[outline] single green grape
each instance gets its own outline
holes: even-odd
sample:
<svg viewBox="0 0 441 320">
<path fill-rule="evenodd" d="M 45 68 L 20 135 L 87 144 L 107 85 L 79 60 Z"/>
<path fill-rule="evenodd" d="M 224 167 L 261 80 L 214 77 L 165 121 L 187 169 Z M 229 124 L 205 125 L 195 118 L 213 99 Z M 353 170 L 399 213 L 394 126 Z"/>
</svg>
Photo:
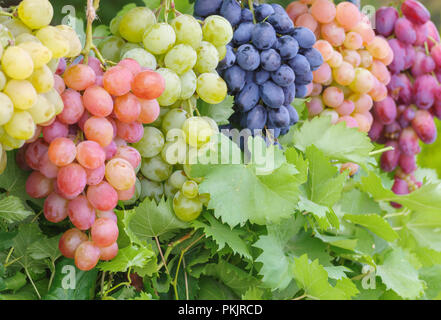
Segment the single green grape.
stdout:
<svg viewBox="0 0 441 320">
<path fill-rule="evenodd" d="M 161 152 L 161 156 L 164 161 L 171 165 L 174 165 L 184 163 L 186 160 L 187 143 L 180 141 L 172 142 L 170 141 L 165 143 L 164 147 Z"/>
<path fill-rule="evenodd" d="M 175 71 L 178 75 L 182 75 L 192 69 L 196 63 L 197 59 L 197 54 L 195 50 L 189 45 L 185 44 L 178 44 L 171 49 L 165 56 L 164 61 L 166 67 Z"/>
<path fill-rule="evenodd" d="M 34 87 L 29 81 L 25 80 L 9 80 L 5 86 L 4 93 L 9 96 L 13 103 L 15 108 L 23 110 L 29 109 L 33 106 L 36 101 L 37 97 L 37 93 Z"/>
<path fill-rule="evenodd" d="M 25 25 L 21 20 L 14 18 L 13 19 L 9 19 L 6 21 L 2 23 L 11 33 L 13 37 L 16 37 L 24 33 L 32 34 L 32 30 Z"/>
<path fill-rule="evenodd" d="M 193 147 L 198 148 L 207 143 L 210 139 L 214 132 L 211 126 L 207 121 L 200 117 L 193 117 L 186 119 L 182 127 L 182 129 L 185 133 L 188 144 Z"/>
<path fill-rule="evenodd" d="M 197 77 L 193 70 L 189 70 L 189 71 L 185 73 L 180 76 L 181 84 L 181 94 L 180 99 L 183 100 L 187 100 L 191 98 L 194 94 L 196 92 L 197 84 Z"/>
<path fill-rule="evenodd" d="M 142 48 L 135 48 L 126 52 L 122 55 L 122 59 L 130 58 L 135 60 L 143 67 L 148 68 L 152 70 L 156 70 L 157 66 L 157 62 L 155 56 L 150 53 L 144 49 Z"/>
<path fill-rule="evenodd" d="M 29 53 L 33 61 L 35 69 L 41 68 L 50 62 L 52 58 L 52 52 L 46 47 L 39 42 L 33 41 L 28 41 L 18 44 L 18 46 L 28 52 Z"/>
<path fill-rule="evenodd" d="M 177 189 L 181 189 L 184 184 L 184 183 L 188 181 L 188 179 L 185 174 L 183 170 L 178 170 L 174 172 L 173 172 L 171 176 L 169 177 L 168 181 L 170 184 L 172 186 Z"/>
<path fill-rule="evenodd" d="M 59 58 L 66 57 L 69 53 L 71 48 L 68 39 L 65 38 L 63 32 L 59 29 L 55 27 L 51 26 L 47 26 L 37 31 L 36 36 L 42 43 L 42 44 L 50 49 L 54 58 Z"/>
<path fill-rule="evenodd" d="M 125 53 L 133 49 L 139 48 L 144 49 L 142 45 L 138 43 L 134 43 L 128 42 L 121 47 L 120 55 L 122 60 Z"/>
<path fill-rule="evenodd" d="M 206 41 L 202 41 L 200 46 L 197 49 L 197 60 L 196 64 L 194 68 L 198 73 L 204 73 L 214 71 L 218 65 L 219 59 L 219 53 L 214 45 Z"/>
<path fill-rule="evenodd" d="M 192 221 L 198 218 L 202 211 L 203 207 L 202 202 L 197 198 L 189 199 L 184 196 L 179 190 L 175 195 L 173 201 L 173 208 L 176 215 L 179 219 L 183 221 L 188 222 Z"/>
<path fill-rule="evenodd" d="M 197 87 L 196 91 L 201 99 L 206 102 L 212 104 L 218 104 L 224 100 L 227 94 L 227 86 L 224 80 L 218 75 L 214 73 L 202 73 L 198 78 L 197 83 Z"/>
<path fill-rule="evenodd" d="M 110 21 L 109 28 L 111 33 L 116 36 L 121 36 L 121 35 L 119 31 L 120 24 L 122 19 L 124 15 L 120 15 L 115 17 Z"/>
<path fill-rule="evenodd" d="M 198 184 L 195 181 L 189 180 L 182 185 L 181 191 L 184 196 L 189 199 L 192 199 L 198 196 L 199 192 Z"/>
<path fill-rule="evenodd" d="M 121 50 L 125 42 L 121 37 L 113 36 L 109 36 L 102 41 L 98 44 L 98 48 L 105 59 L 116 62 L 120 60 L 120 56 Z"/>
<path fill-rule="evenodd" d="M 174 104 L 180 98 L 181 90 L 181 82 L 179 77 L 173 70 L 166 68 L 161 68 L 156 71 L 164 78 L 165 82 L 165 89 L 161 96 L 157 100 L 160 106 L 169 106 Z"/>
<path fill-rule="evenodd" d="M 16 139 L 10 136 L 2 126 L 0 126 L 0 143 L 2 144 L 5 151 L 9 151 L 20 148 L 24 145 L 26 141 L 24 140 Z"/>
<path fill-rule="evenodd" d="M 145 7 L 136 7 L 127 12 L 122 18 L 119 24 L 119 32 L 122 37 L 128 41 L 135 43 L 143 42 L 143 36 L 145 31 L 151 28 L 156 22 L 156 18 L 153 12 L 149 8 Z"/>
<path fill-rule="evenodd" d="M 180 129 L 187 118 L 187 113 L 185 110 L 179 109 L 171 109 L 164 117 L 162 121 L 162 128 L 164 132 L 168 132 L 172 129 Z"/>
<path fill-rule="evenodd" d="M 18 15 L 22 22 L 27 25 L 31 29 L 39 29 L 45 26 L 49 25 L 53 17 L 53 8 L 51 4 L 48 0 L 23 0 L 18 7 Z"/>
<path fill-rule="evenodd" d="M 176 35 L 173 29 L 169 24 L 165 23 L 156 23 L 150 28 L 145 31 L 142 41 L 146 50 L 156 55 L 165 54 L 168 50 L 172 48 L 176 41 Z"/>
<path fill-rule="evenodd" d="M 177 17 L 171 22 L 171 26 L 172 26 L 176 34 L 176 43 L 181 43 L 191 45 L 194 49 L 198 48 L 202 40 L 202 30 L 200 25 L 198 21 L 194 17 L 190 15 L 185 14 Z"/>
<path fill-rule="evenodd" d="M 143 159 L 141 170 L 142 174 L 147 178 L 153 181 L 160 182 L 164 181 L 168 179 L 172 172 L 172 166 L 167 163 L 159 156 L 154 156 L 156 157 Z"/>
<path fill-rule="evenodd" d="M 140 198 L 143 199 L 147 197 L 151 199 L 155 199 L 158 204 L 164 194 L 164 186 L 162 183 L 158 182 L 151 181 L 147 179 L 142 179 L 141 182 L 141 193 Z"/>
<path fill-rule="evenodd" d="M 34 64 L 31 55 L 25 50 L 17 46 L 9 46 L 5 51 L 1 59 L 2 70 L 11 78 L 17 80 L 22 80 L 26 79 L 31 76 L 34 70 Z"/>
<path fill-rule="evenodd" d="M 144 134 L 142 139 L 133 146 L 138 150 L 142 157 L 146 158 L 150 158 L 155 156 L 159 154 L 163 148 L 165 141 L 163 133 L 159 129 L 152 127 L 148 126 L 144 128 Z"/>
<path fill-rule="evenodd" d="M 232 40 L 233 36 L 233 30 L 228 20 L 223 17 L 217 15 L 213 15 L 205 18 L 204 24 L 202 28 L 203 36 L 204 40 L 211 43 L 217 47 L 226 45 Z"/>
<path fill-rule="evenodd" d="M 37 69 L 36 68 L 30 77 L 29 76 L 29 80 L 37 91 L 39 93 L 45 93 L 52 89 L 54 86 L 54 77 L 52 72 L 47 65 L 45 65 L 41 68 Z"/>
</svg>

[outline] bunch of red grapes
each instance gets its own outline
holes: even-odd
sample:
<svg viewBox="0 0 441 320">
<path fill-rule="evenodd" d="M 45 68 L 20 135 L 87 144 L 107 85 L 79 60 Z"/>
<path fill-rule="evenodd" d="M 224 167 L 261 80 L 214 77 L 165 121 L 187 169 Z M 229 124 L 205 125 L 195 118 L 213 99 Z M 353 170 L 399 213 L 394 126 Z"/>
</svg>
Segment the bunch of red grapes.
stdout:
<svg viewBox="0 0 441 320">
<path fill-rule="evenodd" d="M 389 44 L 394 53 L 394 58 L 389 67 L 392 76 L 388 88 L 388 96 L 385 100 L 376 103 L 372 112 L 375 119 L 369 134 L 372 140 L 393 147 L 394 150 L 386 152 L 381 156 L 381 167 L 383 171 L 395 173 L 395 180 L 392 190 L 397 194 L 408 194 L 421 186 L 421 182 L 417 181 L 414 174 L 417 168 L 416 157 L 420 150 L 419 140 L 426 144 L 431 144 L 436 140 L 437 132 L 433 117 L 441 118 L 441 50 L 440 37 L 435 25 L 430 19 L 430 12 L 417 0 L 405 0 L 401 7 L 402 17 L 394 7 L 381 7 L 376 14 L 376 33 L 388 39 Z"/>
<path fill-rule="evenodd" d="M 32 198 L 46 198 L 44 204 L 44 215 L 49 222 L 58 223 L 69 217 L 73 228 L 66 231 L 59 240 L 59 249 L 65 257 L 75 259 L 75 263 L 78 268 L 85 271 L 94 268 L 99 260 L 109 260 L 115 257 L 118 251 L 117 239 L 118 235 L 117 218 L 114 212 L 118 202 L 131 199 L 135 193 L 136 173 L 140 166 L 141 158 L 139 152 L 128 144 L 137 142 L 143 137 L 144 131 L 143 124 L 153 123 L 159 115 L 160 109 L 156 99 L 164 92 L 165 82 L 161 75 L 148 69 L 143 70 L 136 60 L 126 59 L 104 72 L 99 61 L 91 56 L 87 64 L 74 64 L 67 68 L 61 63 L 58 71 L 63 77 L 55 76 L 56 87 L 63 100 L 64 108 L 52 123 L 42 128 L 42 136 L 27 145 L 19 152 L 18 161 L 34 170 L 26 182 L 26 191 Z M 86 230 L 90 230 L 90 235 L 85 234 Z"/>
</svg>

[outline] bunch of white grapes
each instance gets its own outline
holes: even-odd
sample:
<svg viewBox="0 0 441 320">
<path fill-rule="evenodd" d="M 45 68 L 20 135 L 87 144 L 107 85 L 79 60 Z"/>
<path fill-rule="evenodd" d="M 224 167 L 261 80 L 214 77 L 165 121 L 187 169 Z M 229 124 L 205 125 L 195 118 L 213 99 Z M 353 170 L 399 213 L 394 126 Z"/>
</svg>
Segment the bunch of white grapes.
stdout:
<svg viewBox="0 0 441 320">
<path fill-rule="evenodd" d="M 158 100 L 161 107 L 181 107 L 184 102 L 196 94 L 204 101 L 211 104 L 218 104 L 225 99 L 227 92 L 226 82 L 216 73 L 217 64 L 226 56 L 226 45 L 232 40 L 233 32 L 230 22 L 219 15 L 208 16 L 203 23 L 192 16 L 175 12 L 176 17 L 169 23 L 165 22 L 159 22 L 155 15 L 148 7 L 136 7 L 125 13 L 115 17 L 110 24 L 110 29 L 113 35 L 100 42 L 98 48 L 106 59 L 116 62 L 128 58 L 138 61 L 142 67 L 157 71 L 164 77 L 166 84 L 165 91 Z"/>
<path fill-rule="evenodd" d="M 12 16 L 1 16 L 0 25 L 0 53 L 1 59 L 0 82 L 0 174 L 6 168 L 6 158 L 5 151 L 21 148 L 26 142 L 38 138 L 41 132 L 41 127 L 49 125 L 55 120 L 56 115 L 63 111 L 63 102 L 55 87 L 54 75 L 61 57 L 76 57 L 81 53 L 82 45 L 75 31 L 67 25 L 49 26 L 53 16 L 53 8 L 48 0 L 23 0 Z"/>
</svg>

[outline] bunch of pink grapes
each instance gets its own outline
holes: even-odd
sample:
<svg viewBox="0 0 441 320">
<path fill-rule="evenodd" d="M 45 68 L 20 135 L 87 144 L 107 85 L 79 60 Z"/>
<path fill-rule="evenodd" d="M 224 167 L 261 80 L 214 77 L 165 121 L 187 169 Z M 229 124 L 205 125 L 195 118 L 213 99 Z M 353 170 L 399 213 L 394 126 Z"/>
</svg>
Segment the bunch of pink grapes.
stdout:
<svg viewBox="0 0 441 320">
<path fill-rule="evenodd" d="M 325 62 L 319 69 L 313 72 L 313 83 L 309 89 L 311 100 L 307 104 L 310 117 L 321 115 L 326 115 L 331 117 L 333 123 L 345 122 L 348 127 L 357 128 L 361 131 L 368 132 L 374 120 L 370 112 L 375 102 L 383 101 L 387 96 L 387 86 L 390 80 L 390 74 L 387 67 L 392 61 L 393 53 L 385 38 L 376 36 L 368 18 L 362 14 L 357 6 L 349 2 L 341 2 L 336 6 L 332 0 L 301 0 L 292 3 L 287 7 L 287 11 L 296 26 L 303 26 L 312 30 L 316 35 L 318 40 L 314 47 L 321 52 Z"/>
<path fill-rule="evenodd" d="M 58 73 L 55 77 L 56 87 L 62 98 L 64 105 L 64 109 L 51 124 L 41 129 L 41 134 L 24 146 L 16 156 L 20 165 L 33 170 L 26 183 L 26 191 L 31 197 L 39 199 L 45 198 L 44 207 L 44 215 L 51 223 L 59 223 L 68 217 L 73 227 L 63 234 L 59 242 L 59 249 L 65 257 L 75 259 L 75 265 L 81 270 L 89 270 L 95 267 L 99 260 L 111 260 L 117 255 L 118 249 L 117 240 L 118 236 L 117 217 L 114 212 L 119 202 L 131 199 L 135 193 L 136 173 L 141 163 L 141 157 L 138 151 L 127 144 L 136 143 L 143 137 L 144 131 L 143 124 L 150 124 L 158 118 L 161 109 L 156 99 L 164 92 L 165 82 L 161 75 L 148 69 L 143 70 L 136 60 L 128 59 L 122 60 L 119 64 L 104 72 L 98 59 L 90 57 L 88 63 L 73 64 L 66 69 L 65 63 L 61 62 Z"/>
<path fill-rule="evenodd" d="M 408 194 L 421 186 L 421 182 L 417 181 L 414 174 L 417 168 L 416 157 L 421 151 L 419 141 L 429 145 L 436 140 L 437 132 L 433 117 L 441 118 L 441 50 L 440 37 L 436 27 L 430 19 L 430 13 L 421 3 L 415 0 L 405 0 L 401 7 L 401 15 L 395 7 L 381 7 L 376 14 L 376 30 L 379 35 L 388 38 L 388 42 L 394 53 L 394 58 L 389 67 L 392 74 L 391 80 L 388 86 L 388 97 L 381 102 L 376 103 L 372 113 L 375 119 L 369 134 L 372 140 L 395 148 L 383 154 L 381 158 L 381 169 L 387 172 L 394 172 L 395 180 L 392 190 L 397 194 Z"/>
</svg>

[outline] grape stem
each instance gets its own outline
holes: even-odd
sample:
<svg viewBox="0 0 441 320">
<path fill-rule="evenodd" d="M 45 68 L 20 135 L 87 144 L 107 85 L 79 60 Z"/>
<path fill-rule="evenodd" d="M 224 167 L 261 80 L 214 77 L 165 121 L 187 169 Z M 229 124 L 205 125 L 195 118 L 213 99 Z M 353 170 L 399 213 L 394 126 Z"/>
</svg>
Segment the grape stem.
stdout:
<svg viewBox="0 0 441 320">
<path fill-rule="evenodd" d="M 13 17 L 13 14 L 8 12 L 6 12 L 2 10 L 0 10 L 0 16 L 4 16 Z"/>
<path fill-rule="evenodd" d="M 256 22 L 254 10 L 253 2 L 252 0 L 248 0 L 248 5 L 251 12 L 253 16 L 253 23 L 256 24 Z"/>
<path fill-rule="evenodd" d="M 165 267 L 166 271 L 167 274 L 170 275 L 170 273 L 167 266 L 162 250 L 160 245 L 159 240 L 157 236 L 154 237 L 160 254 L 162 261 Z"/>
<path fill-rule="evenodd" d="M 104 57 L 102 55 L 98 48 L 94 45 L 92 45 L 92 48 L 91 48 L 95 54 L 97 58 L 101 63 L 104 70 L 107 69 L 107 65 L 108 61 L 106 61 Z"/>
<path fill-rule="evenodd" d="M 169 244 L 164 256 L 164 261 L 159 264 L 157 270 L 160 271 L 168 259 L 169 256 L 174 248 L 178 245 L 191 237 L 196 231 L 195 229 L 189 233 L 185 235 L 176 241 Z"/>
<path fill-rule="evenodd" d="M 87 0 L 87 10 L 86 17 L 87 15 L 86 37 L 86 43 L 84 48 L 82 52 L 84 56 L 84 64 L 88 64 L 88 58 L 91 50 L 93 46 L 93 22 L 96 18 L 96 12 L 99 8 L 99 6 L 100 0 Z"/>
<path fill-rule="evenodd" d="M 391 146 L 384 148 L 374 151 L 370 152 L 369 155 L 370 156 L 372 156 L 383 153 L 385 152 L 394 150 L 395 149 Z"/>
</svg>

